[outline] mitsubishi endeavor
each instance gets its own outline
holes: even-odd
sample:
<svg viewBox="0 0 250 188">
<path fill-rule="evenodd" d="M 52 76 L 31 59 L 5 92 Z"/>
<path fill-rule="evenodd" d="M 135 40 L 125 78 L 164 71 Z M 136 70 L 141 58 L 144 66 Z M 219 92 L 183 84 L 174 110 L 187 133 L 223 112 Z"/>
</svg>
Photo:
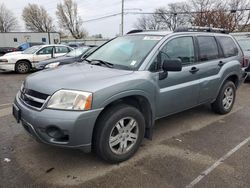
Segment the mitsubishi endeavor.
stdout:
<svg viewBox="0 0 250 188">
<path fill-rule="evenodd" d="M 210 103 L 214 111 L 219 114 L 226 114 L 230 112 L 234 105 L 237 89 L 246 76 L 244 69 L 246 62 L 241 49 L 233 37 L 217 29 L 211 30 L 190 28 L 185 31 L 168 32 L 162 31 L 134 31 L 124 36 L 111 40 L 99 48 L 81 63 L 76 63 L 32 74 L 25 80 L 16 96 L 13 106 L 13 114 L 19 123 L 20 121 L 27 132 L 40 142 L 56 146 L 81 149 L 86 152 L 94 151 L 97 155 L 108 162 L 115 163 L 127 160 L 137 151 L 144 137 L 152 139 L 152 129 L 156 120 L 206 103 Z"/>
</svg>

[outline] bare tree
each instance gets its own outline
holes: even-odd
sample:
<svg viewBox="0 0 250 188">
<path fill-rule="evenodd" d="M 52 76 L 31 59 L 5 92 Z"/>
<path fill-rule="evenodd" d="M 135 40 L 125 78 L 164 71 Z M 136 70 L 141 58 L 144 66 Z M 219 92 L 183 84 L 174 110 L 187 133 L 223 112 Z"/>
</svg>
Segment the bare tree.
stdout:
<svg viewBox="0 0 250 188">
<path fill-rule="evenodd" d="M 8 32 L 14 30 L 18 28 L 18 23 L 16 17 L 13 16 L 13 12 L 12 12 L 6 8 L 7 7 L 3 4 L 1 4 L 0 7 L 0 32 Z"/>
<path fill-rule="evenodd" d="M 135 24 L 136 28 L 141 29 L 160 29 L 175 30 L 177 26 L 178 27 L 180 26 L 187 25 L 187 23 L 190 23 L 191 17 L 189 13 L 190 8 L 187 4 L 183 2 L 184 3 L 173 3 L 169 4 L 165 9 L 165 7 L 161 7 L 157 9 L 156 9 L 154 14 L 149 16 L 145 16 L 145 15 L 137 19 L 137 21 Z"/>
<path fill-rule="evenodd" d="M 190 0 L 190 3 L 193 14 L 192 15 L 193 19 L 192 20 L 193 25 L 202 26 L 210 26 L 224 28 L 232 32 L 233 31 L 241 31 L 245 29 L 249 24 L 250 20 L 250 16 L 249 11 L 243 10 L 250 7 L 250 1 L 248 0 L 232 0 L 226 1 L 220 0 L 214 1 L 216 0 Z"/>
<path fill-rule="evenodd" d="M 138 18 L 136 23 L 134 23 L 134 27 L 137 29 L 146 30 L 156 30 L 160 29 L 160 26 L 155 15 L 151 15 L 147 16 L 144 15 Z"/>
<path fill-rule="evenodd" d="M 61 3 L 57 5 L 57 9 L 56 13 L 58 21 L 59 26 L 70 33 L 74 38 L 78 39 L 82 38 L 88 34 L 86 32 L 82 26 L 83 22 L 81 18 L 78 14 L 78 12 L 77 3 L 72 1 L 73 0 L 64 0 L 64 2 L 63 4 Z"/>
<path fill-rule="evenodd" d="M 40 7 L 36 4 L 28 4 L 23 10 L 22 16 L 25 23 L 27 29 L 31 31 L 40 32 L 49 32 L 54 30 L 52 19 L 49 15 L 47 11 L 41 5 Z"/>
<path fill-rule="evenodd" d="M 177 26 L 178 27 L 181 26 L 186 25 L 190 22 L 191 18 L 190 13 L 189 15 L 190 7 L 184 2 L 180 2 L 182 3 L 170 3 L 167 8 L 160 8 L 156 9 L 156 11 L 155 15 L 160 22 L 161 27 L 170 30 L 175 30 Z"/>
</svg>

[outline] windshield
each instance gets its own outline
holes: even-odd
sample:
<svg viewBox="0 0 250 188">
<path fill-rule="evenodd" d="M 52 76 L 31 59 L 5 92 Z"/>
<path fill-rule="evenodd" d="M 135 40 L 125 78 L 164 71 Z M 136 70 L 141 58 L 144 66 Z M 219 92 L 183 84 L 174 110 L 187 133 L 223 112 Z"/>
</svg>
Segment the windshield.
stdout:
<svg viewBox="0 0 250 188">
<path fill-rule="evenodd" d="M 24 54 L 33 54 L 42 47 L 40 46 L 34 46 L 30 48 L 29 48 L 22 52 Z"/>
<path fill-rule="evenodd" d="M 90 47 L 82 47 L 75 49 L 70 52 L 65 56 L 69 57 L 77 57 L 81 55 L 86 52 L 89 48 Z"/>
<path fill-rule="evenodd" d="M 245 51 L 250 51 L 250 39 L 246 39 L 242 40 L 238 40 L 239 45 L 240 45 L 244 52 Z"/>
<path fill-rule="evenodd" d="M 87 61 L 100 60 L 114 65 L 114 67 L 118 66 L 119 67 L 125 67 L 130 69 L 134 69 L 139 67 L 140 63 L 141 64 L 148 54 L 152 49 L 162 38 L 162 36 L 153 36 L 137 35 L 135 36 L 127 36 L 119 37 L 109 42 L 96 51 L 87 58 Z"/>
</svg>

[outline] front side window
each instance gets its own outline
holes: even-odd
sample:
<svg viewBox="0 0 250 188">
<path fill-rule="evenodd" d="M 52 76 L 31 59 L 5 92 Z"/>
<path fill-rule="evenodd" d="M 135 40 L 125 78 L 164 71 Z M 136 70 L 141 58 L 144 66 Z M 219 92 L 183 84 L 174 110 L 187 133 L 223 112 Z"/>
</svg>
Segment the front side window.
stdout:
<svg viewBox="0 0 250 188">
<path fill-rule="evenodd" d="M 179 37 L 181 38 L 176 38 L 170 41 L 163 47 L 161 55 L 168 59 L 176 59 L 176 58 L 180 59 L 183 65 L 194 63 L 195 58 L 194 53 L 194 49 L 193 38 L 191 37 Z"/>
<path fill-rule="evenodd" d="M 195 62 L 195 58 L 194 47 L 193 37 L 188 37 L 181 37 L 170 40 L 160 51 L 156 58 L 154 60 L 149 70 L 153 72 L 161 70 L 161 67 L 164 61 L 164 60 L 173 59 L 177 59 L 181 60 L 183 66 L 191 64 Z"/>
<path fill-rule="evenodd" d="M 42 49 L 38 52 L 38 55 L 43 55 L 52 54 L 53 49 L 52 45 L 51 47 L 46 47 Z"/>
<path fill-rule="evenodd" d="M 156 44 L 162 39 L 162 36 L 156 36 L 134 35 L 129 35 L 127 36 L 119 37 L 109 42 L 100 48 L 92 54 L 86 59 L 89 61 L 96 60 L 100 60 L 105 61 L 111 63 L 116 67 L 120 67 L 120 68 L 124 67 L 124 69 L 135 69 L 139 67 L 140 65 L 151 51 Z"/>
<path fill-rule="evenodd" d="M 216 38 L 218 39 L 218 40 L 221 45 L 223 52 L 225 57 L 228 57 L 237 56 L 238 52 L 238 49 L 235 43 L 230 37 L 221 36 Z"/>
<path fill-rule="evenodd" d="M 219 58 L 219 53 L 217 44 L 215 38 L 211 36 L 200 36 L 198 37 L 197 37 L 199 48 L 199 57 L 200 61 L 207 61 Z"/>
</svg>

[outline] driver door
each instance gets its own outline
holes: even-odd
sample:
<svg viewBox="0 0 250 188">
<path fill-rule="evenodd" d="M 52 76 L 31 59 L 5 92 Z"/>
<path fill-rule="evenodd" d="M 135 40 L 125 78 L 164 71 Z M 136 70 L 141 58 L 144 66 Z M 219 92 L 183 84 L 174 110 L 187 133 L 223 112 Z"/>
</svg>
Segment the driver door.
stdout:
<svg viewBox="0 0 250 188">
<path fill-rule="evenodd" d="M 34 63 L 38 63 L 37 62 L 46 60 L 52 58 L 53 48 L 55 47 L 51 46 L 47 46 L 49 47 L 45 47 L 41 49 L 35 54 L 34 53 L 33 61 Z"/>
<path fill-rule="evenodd" d="M 183 67 L 181 72 L 169 72 L 165 79 L 158 80 L 158 90 L 157 107 L 157 117 L 163 117 L 175 113 L 179 112 L 197 105 L 198 104 L 199 90 L 199 82 L 198 77 L 195 72 L 192 71 L 196 58 L 194 43 L 193 37 L 189 36 L 185 36 L 181 37 L 177 37 L 169 40 L 162 48 L 157 56 L 157 62 L 162 65 L 163 61 L 169 59 L 173 59 L 180 58 Z"/>
</svg>

